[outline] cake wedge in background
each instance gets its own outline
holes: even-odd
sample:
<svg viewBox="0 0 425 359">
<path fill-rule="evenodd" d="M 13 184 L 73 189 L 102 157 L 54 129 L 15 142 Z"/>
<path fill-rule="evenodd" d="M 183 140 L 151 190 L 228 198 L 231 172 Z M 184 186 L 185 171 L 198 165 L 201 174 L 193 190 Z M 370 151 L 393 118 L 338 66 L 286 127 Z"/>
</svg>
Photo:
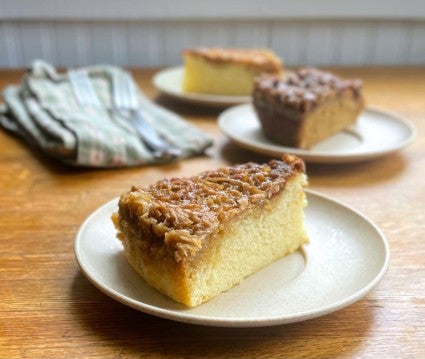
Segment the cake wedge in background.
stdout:
<svg viewBox="0 0 425 359">
<path fill-rule="evenodd" d="M 184 65 L 184 69 L 183 90 L 187 92 L 222 95 L 248 96 L 252 93 L 254 78 L 263 73 L 278 74 L 282 73 L 282 61 L 272 51 L 264 49 L 234 49 L 212 48 L 197 48 L 193 49 L 187 49 L 183 51 Z"/>
<path fill-rule="evenodd" d="M 295 250 L 308 241 L 304 223 L 303 210 L 306 204 L 304 189 L 306 185 L 305 167 L 303 161 L 295 156 L 285 155 L 281 161 L 273 160 L 265 164 L 248 163 L 206 172 L 189 178 L 177 178 L 165 179 L 145 188 L 134 187 L 119 198 L 119 211 L 112 216 L 128 260 L 137 273 L 151 286 L 175 300 L 192 308 L 215 297 L 220 293 L 231 288 L 245 278 Z"/>
<path fill-rule="evenodd" d="M 256 78 L 253 94 L 253 104 L 265 136 L 275 142 L 285 146 L 307 149 L 354 124 L 364 107 L 364 99 L 362 93 L 362 84 L 360 80 L 343 79 L 331 73 L 311 68 L 306 68 L 288 74 L 284 77 L 269 75 L 263 75 Z"/>
</svg>

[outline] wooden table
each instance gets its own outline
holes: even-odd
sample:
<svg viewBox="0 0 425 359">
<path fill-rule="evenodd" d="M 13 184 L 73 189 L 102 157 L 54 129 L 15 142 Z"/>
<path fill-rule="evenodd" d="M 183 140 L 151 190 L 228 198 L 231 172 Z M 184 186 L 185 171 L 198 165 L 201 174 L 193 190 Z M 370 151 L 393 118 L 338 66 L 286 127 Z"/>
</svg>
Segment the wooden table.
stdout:
<svg viewBox="0 0 425 359">
<path fill-rule="evenodd" d="M 147 315 L 120 304 L 97 290 L 81 273 L 74 258 L 74 241 L 77 230 L 84 219 L 99 206 L 127 190 L 133 184 L 149 184 L 165 176 L 191 175 L 203 170 L 249 160 L 263 161 L 268 158 L 243 150 L 230 142 L 217 130 L 216 119 L 219 111 L 180 103 L 159 96 L 150 83 L 154 70 L 134 70 L 134 75 L 147 94 L 163 105 L 179 113 L 215 138 L 215 145 L 206 156 L 192 158 L 176 164 L 154 167 L 108 170 L 73 169 L 43 157 L 10 135 L 0 131 L 0 358 L 143 358 L 189 358 L 193 357 L 222 358 L 246 357 L 251 358 L 327 358 L 425 358 L 425 68 L 370 68 L 334 69 L 339 74 L 364 78 L 365 92 L 369 104 L 397 112 L 412 122 L 418 128 L 418 137 L 410 147 L 396 154 L 370 162 L 342 165 L 307 165 L 311 188 L 334 197 L 362 212 L 379 226 L 388 238 L 392 254 L 389 270 L 382 281 L 364 298 L 344 309 L 320 318 L 288 325 L 244 329 L 207 327 L 183 324 Z M 22 71 L 0 71 L 0 87 L 19 81 Z"/>
</svg>

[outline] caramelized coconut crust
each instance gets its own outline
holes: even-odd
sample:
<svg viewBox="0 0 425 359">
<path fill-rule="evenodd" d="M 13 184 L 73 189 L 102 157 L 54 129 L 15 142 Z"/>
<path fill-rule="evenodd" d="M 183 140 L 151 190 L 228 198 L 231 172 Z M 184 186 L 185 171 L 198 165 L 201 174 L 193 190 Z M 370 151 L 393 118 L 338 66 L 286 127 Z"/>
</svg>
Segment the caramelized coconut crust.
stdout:
<svg viewBox="0 0 425 359">
<path fill-rule="evenodd" d="M 282 61 L 272 52 L 265 49 L 234 49 L 212 48 L 197 48 L 195 49 L 187 49 L 182 52 L 185 54 L 197 56 L 216 63 L 234 63 L 243 64 L 250 67 L 261 68 L 264 72 L 273 73 L 280 73 L 282 68 Z"/>
<path fill-rule="evenodd" d="M 207 172 L 188 178 L 174 178 L 162 180 L 146 188 L 133 187 L 130 191 L 122 195 L 119 202 L 119 211 L 114 220 L 119 231 L 125 232 L 125 227 L 137 228 L 143 235 L 143 240 L 149 241 L 149 248 L 156 247 L 158 252 L 172 252 L 176 263 L 192 256 L 202 248 L 204 239 L 210 234 L 223 226 L 238 214 L 252 206 L 262 206 L 285 187 L 288 180 L 298 173 L 305 173 L 305 167 L 303 161 L 295 156 L 285 155 L 282 161 L 273 160 L 265 164 L 248 163 Z"/>
<path fill-rule="evenodd" d="M 284 106 L 300 112 L 307 112 L 312 110 L 325 100 L 337 96 L 343 96 L 361 100 L 362 81 L 357 79 L 352 80 L 344 79 L 330 73 L 311 68 L 305 68 L 289 74 L 283 78 L 276 75 L 265 74 L 260 76 L 255 80 L 253 96 L 254 103 L 258 105 L 280 106 Z"/>
</svg>

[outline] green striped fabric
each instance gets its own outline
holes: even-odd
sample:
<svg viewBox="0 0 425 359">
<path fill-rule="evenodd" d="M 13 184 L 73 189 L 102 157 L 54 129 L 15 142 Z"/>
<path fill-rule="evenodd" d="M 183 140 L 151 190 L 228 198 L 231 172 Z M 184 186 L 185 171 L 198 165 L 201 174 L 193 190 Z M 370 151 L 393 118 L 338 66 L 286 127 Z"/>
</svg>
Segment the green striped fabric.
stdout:
<svg viewBox="0 0 425 359">
<path fill-rule="evenodd" d="M 126 73 L 120 68 L 109 66 L 95 66 L 87 68 L 89 76 L 97 95 L 103 106 L 99 108 L 81 106 L 77 100 L 67 74 L 58 72 L 51 65 L 39 60 L 34 62 L 23 78 L 19 86 L 11 85 L 5 88 L 3 92 L 4 103 L 0 109 L 0 126 L 16 134 L 45 153 L 66 163 L 78 166 L 101 167 L 117 167 L 153 164 L 163 161 L 156 158 L 140 139 L 131 125 L 123 118 L 112 111 L 112 80 L 114 76 L 122 76 Z M 168 141 L 181 150 L 181 155 L 176 160 L 203 153 L 212 143 L 211 138 L 206 134 L 174 113 L 163 108 L 150 101 L 140 91 L 140 107 L 153 118 L 152 124 Z"/>
</svg>

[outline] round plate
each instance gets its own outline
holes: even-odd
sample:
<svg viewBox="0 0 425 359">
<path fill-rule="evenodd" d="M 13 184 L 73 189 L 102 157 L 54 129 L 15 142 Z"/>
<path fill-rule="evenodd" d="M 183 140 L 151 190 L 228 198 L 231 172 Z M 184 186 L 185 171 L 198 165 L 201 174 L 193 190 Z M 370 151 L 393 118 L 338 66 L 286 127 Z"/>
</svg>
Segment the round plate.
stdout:
<svg viewBox="0 0 425 359">
<path fill-rule="evenodd" d="M 184 69 L 183 67 L 175 67 L 160 71 L 154 76 L 153 81 L 154 86 L 161 92 L 165 94 L 184 101 L 197 104 L 221 107 L 230 106 L 243 103 L 250 102 L 251 98 L 250 96 L 234 96 L 218 95 L 194 93 L 184 92 L 182 88 Z"/>
<path fill-rule="evenodd" d="M 218 123 L 222 132 L 235 142 L 243 147 L 253 151 L 271 156 L 280 156 L 284 153 L 292 153 L 309 162 L 338 163 L 361 161 L 376 158 L 397 151 L 411 143 L 416 135 L 416 129 L 407 121 L 398 115 L 376 109 L 368 108 L 363 111 L 355 125 L 337 134 L 307 150 L 279 145 L 266 138 L 262 132 L 261 125 L 251 104 L 245 104 L 228 109 L 220 114 Z"/>
<path fill-rule="evenodd" d="M 92 283 L 102 291 L 118 301 L 143 312 L 160 317 L 183 322 L 214 326 L 243 327 L 265 326 L 295 322 L 314 318 L 340 309 L 356 301 L 366 294 L 383 276 L 389 263 L 389 248 L 385 238 L 379 229 L 361 214 L 331 199 L 308 191 L 307 196 L 309 204 L 305 212 L 305 219 L 310 242 L 300 250 L 277 261 L 266 268 L 244 279 L 240 284 L 197 307 L 189 309 L 147 286 L 127 262 L 121 244 L 115 237 L 116 232 L 110 218 L 112 213 L 117 210 L 117 199 L 105 204 L 88 217 L 81 227 L 76 237 L 75 248 L 76 258 L 82 271 Z"/>
</svg>

